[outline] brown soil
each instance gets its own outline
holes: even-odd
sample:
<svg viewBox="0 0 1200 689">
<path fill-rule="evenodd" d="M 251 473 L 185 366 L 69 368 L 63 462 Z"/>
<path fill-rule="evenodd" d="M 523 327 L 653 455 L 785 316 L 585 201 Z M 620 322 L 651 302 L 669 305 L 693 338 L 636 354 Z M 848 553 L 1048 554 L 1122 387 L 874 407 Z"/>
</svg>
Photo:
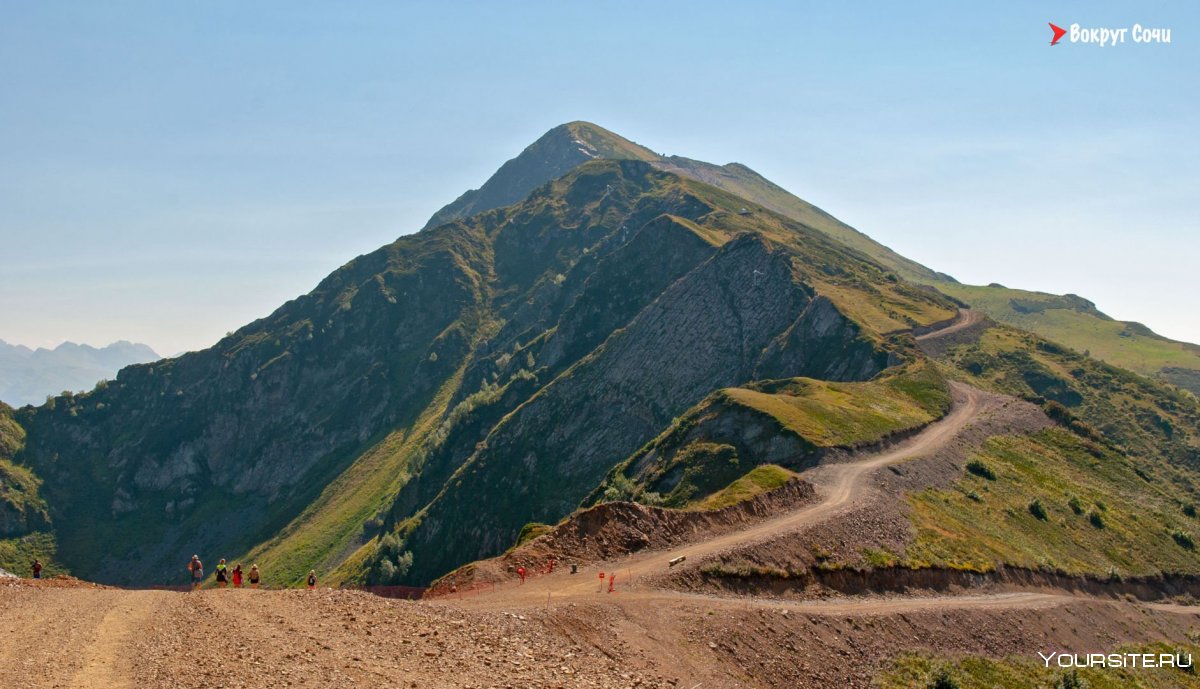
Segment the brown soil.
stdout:
<svg viewBox="0 0 1200 689">
<path fill-rule="evenodd" d="M 554 560 L 558 566 L 583 565 L 619 558 L 641 550 L 659 550 L 708 539 L 721 534 L 739 530 L 811 502 L 816 498 L 812 485 L 800 479 L 794 479 L 778 489 L 732 506 L 712 511 L 694 511 L 666 509 L 625 502 L 600 504 L 582 511 L 562 522 L 551 531 L 499 557 L 471 564 L 444 577 L 434 584 L 426 595 L 430 597 L 513 579 L 517 568 L 524 565 L 529 577 L 541 576 L 550 560 Z"/>
<path fill-rule="evenodd" d="M 878 598 L 792 603 L 767 598 L 736 600 L 638 589 L 576 596 L 573 600 L 538 604 L 502 594 L 436 602 L 395 601 L 351 591 L 271 591 L 225 590 L 188 593 L 81 588 L 17 586 L 0 588 L 0 686 L 21 689 L 36 687 L 498 687 L 866 687 L 889 657 L 911 650 L 1034 658 L 1039 649 L 1105 650 L 1133 640 L 1183 643 L 1200 620 L 1200 609 L 1174 605 L 1148 605 L 1039 593 L 928 598 Z"/>
<path fill-rule="evenodd" d="M 913 332 L 920 348 L 927 354 L 934 357 L 939 357 L 956 345 L 976 342 L 984 331 L 993 325 L 992 321 L 980 312 L 963 308 L 957 317 L 947 326 L 930 331 L 922 332 Z"/>
</svg>

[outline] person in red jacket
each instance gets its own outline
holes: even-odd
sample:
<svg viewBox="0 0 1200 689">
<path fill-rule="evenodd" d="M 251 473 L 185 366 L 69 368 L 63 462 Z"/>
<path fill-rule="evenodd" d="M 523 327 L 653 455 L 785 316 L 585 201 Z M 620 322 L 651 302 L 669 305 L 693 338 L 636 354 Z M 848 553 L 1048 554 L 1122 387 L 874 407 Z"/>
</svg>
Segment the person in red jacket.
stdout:
<svg viewBox="0 0 1200 689">
<path fill-rule="evenodd" d="M 234 588 L 242 588 L 243 576 L 242 567 L 240 563 L 237 563 L 232 571 L 232 583 Z"/>
<path fill-rule="evenodd" d="M 520 582 L 523 584 L 525 580 L 527 571 L 524 566 L 520 566 L 517 570 L 518 576 L 519 574 Z"/>
</svg>

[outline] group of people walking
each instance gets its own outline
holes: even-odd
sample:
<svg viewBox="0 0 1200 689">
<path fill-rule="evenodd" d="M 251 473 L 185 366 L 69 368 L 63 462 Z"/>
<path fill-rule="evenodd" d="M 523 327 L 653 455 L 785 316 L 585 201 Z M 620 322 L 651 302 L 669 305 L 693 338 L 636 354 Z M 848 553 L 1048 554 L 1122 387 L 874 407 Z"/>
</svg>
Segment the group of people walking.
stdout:
<svg viewBox="0 0 1200 689">
<path fill-rule="evenodd" d="M 244 581 L 249 584 L 250 588 L 258 589 L 261 577 L 258 565 L 254 564 L 245 574 L 240 563 L 235 564 L 233 568 L 229 569 L 226 560 L 222 557 L 215 568 L 215 579 L 218 586 L 224 588 L 231 583 L 234 588 L 242 588 Z M 194 591 L 203 583 L 204 575 L 203 565 L 198 555 L 193 555 L 187 566 L 191 579 L 191 586 Z M 309 590 L 315 589 L 317 585 L 316 571 L 311 569 L 306 578 L 306 583 Z"/>
<path fill-rule="evenodd" d="M 215 578 L 219 587 L 224 588 L 232 582 L 234 588 L 242 588 L 245 580 L 251 588 L 258 589 L 261 579 L 260 571 L 257 564 L 252 565 L 248 572 L 243 573 L 242 565 L 238 563 L 230 570 L 225 560 L 221 558 L 215 569 Z M 204 575 L 203 565 L 198 555 L 193 555 L 187 567 L 190 574 L 192 590 L 196 589 L 203 583 Z"/>
</svg>

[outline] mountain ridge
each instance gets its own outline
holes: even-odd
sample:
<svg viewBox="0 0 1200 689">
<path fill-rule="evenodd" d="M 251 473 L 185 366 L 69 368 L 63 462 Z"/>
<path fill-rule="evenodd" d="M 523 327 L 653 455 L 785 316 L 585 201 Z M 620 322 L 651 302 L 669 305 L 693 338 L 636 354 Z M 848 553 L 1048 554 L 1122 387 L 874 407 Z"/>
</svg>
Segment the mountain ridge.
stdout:
<svg viewBox="0 0 1200 689">
<path fill-rule="evenodd" d="M 952 277 L 900 255 L 819 208 L 799 198 L 739 162 L 717 165 L 678 156 L 663 156 L 590 122 L 576 121 L 555 127 L 490 177 L 481 188 L 506 187 L 510 197 L 531 189 L 576 165 L 598 157 L 621 157 L 642 160 L 656 167 L 728 190 L 766 209 L 791 217 L 858 251 L 910 281 L 931 286 L 980 309 L 998 321 L 1026 329 L 1136 372 L 1158 377 L 1200 395 L 1200 345 L 1168 339 L 1133 321 L 1116 321 L 1101 312 L 1089 301 L 1076 295 L 1056 295 L 995 285 L 975 286 L 960 284 Z M 473 191 L 435 213 L 425 227 L 495 206 Z M 536 167 L 548 154 L 556 161 L 550 167 Z M 541 170 L 539 174 L 513 174 L 531 167 Z M 576 145 L 576 141 L 590 142 L 586 148 Z"/>
<path fill-rule="evenodd" d="M 863 383 L 893 368 L 927 358 L 911 335 L 952 321 L 962 302 L 907 276 L 939 275 L 888 257 L 887 250 L 797 198 L 774 198 L 776 187 L 740 164 L 716 166 L 680 157 L 664 158 L 592 125 L 573 123 L 556 128 L 502 168 L 508 177 L 450 204 L 426 228 L 349 261 L 311 290 L 199 352 L 126 368 L 109 384 L 11 412 L 23 442 L 10 464 L 34 473 L 62 565 L 105 582 L 179 576 L 179 560 L 201 550 L 258 562 L 285 583 L 318 566 L 334 582 L 425 583 L 459 565 L 506 549 L 527 523 L 565 518 L 618 465 L 716 390 L 757 389 L 765 380 L 802 378 Z M 1052 342 L 1003 340 L 1005 350 L 983 350 L 938 363 L 942 374 L 1085 410 L 1089 422 L 1140 452 L 1187 462 L 1193 436 L 1188 398 L 1087 366 Z M 568 165 L 566 172 L 537 184 L 508 206 L 485 207 Z M 1120 381 L 1124 397 L 1089 397 L 1104 380 Z"/>
</svg>

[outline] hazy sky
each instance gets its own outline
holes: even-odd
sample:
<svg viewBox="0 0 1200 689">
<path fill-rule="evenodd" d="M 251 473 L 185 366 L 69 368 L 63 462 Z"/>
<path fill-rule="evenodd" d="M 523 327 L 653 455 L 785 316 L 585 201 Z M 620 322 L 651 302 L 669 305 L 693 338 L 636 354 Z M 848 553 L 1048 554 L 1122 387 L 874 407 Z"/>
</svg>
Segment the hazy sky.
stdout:
<svg viewBox="0 0 1200 689">
<path fill-rule="evenodd" d="M 1200 342 L 1196 268 L 1200 260 L 1200 135 L 1197 131 L 1200 14 L 1195 3 L 918 3 L 489 2 L 457 3 L 206 3 L 3 3 L 0 10 L 0 339 L 31 345 L 137 339 L 165 354 L 201 347 L 309 289 L 344 261 L 419 228 L 437 208 L 474 186 L 550 127 L 576 118 L 593 121 L 659 151 L 717 162 L 740 161 L 913 259 L 969 282 L 1082 294 L 1114 317 L 1139 320 L 1168 336 Z M 1171 45 L 1049 46 L 1049 22 L 1101 27 L 1141 25 L 1172 28 Z"/>
</svg>

